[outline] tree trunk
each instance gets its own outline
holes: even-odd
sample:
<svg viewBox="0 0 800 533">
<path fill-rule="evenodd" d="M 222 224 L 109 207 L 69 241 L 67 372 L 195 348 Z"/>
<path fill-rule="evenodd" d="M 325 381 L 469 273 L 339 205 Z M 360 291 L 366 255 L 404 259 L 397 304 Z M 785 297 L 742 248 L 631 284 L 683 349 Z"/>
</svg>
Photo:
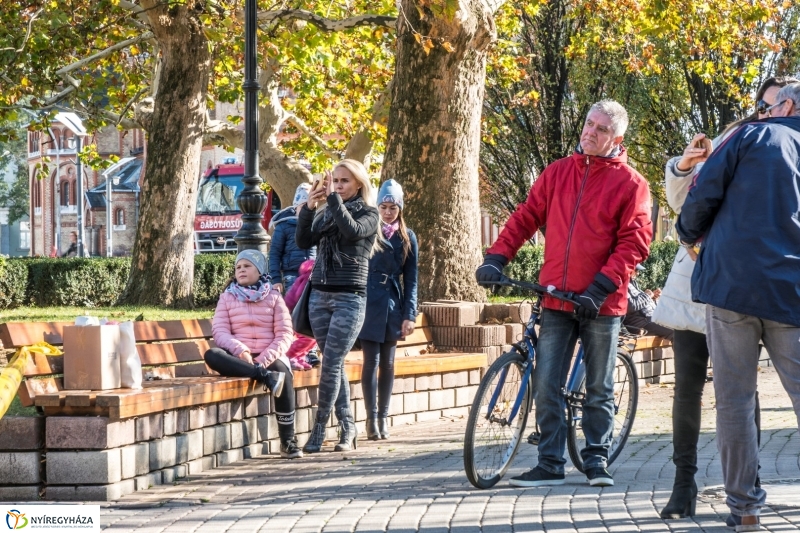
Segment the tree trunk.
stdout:
<svg viewBox="0 0 800 533">
<path fill-rule="evenodd" d="M 382 180 L 394 179 L 402 184 L 405 194 L 405 220 L 419 239 L 419 292 L 421 300 L 446 299 L 485 300 L 486 294 L 475 282 L 474 273 L 481 260 L 479 181 L 480 122 L 485 80 L 486 50 L 495 35 L 492 11 L 479 0 L 461 0 L 456 15 L 451 19 L 427 16 L 421 21 L 413 0 L 403 0 L 403 10 L 411 25 L 423 35 L 449 42 L 454 49 L 449 53 L 439 44 L 428 53 L 417 42 L 408 24 L 398 22 L 396 61 Z"/>
<path fill-rule="evenodd" d="M 169 7 L 155 0 L 142 0 L 141 5 L 147 12 L 162 54 L 162 66 L 149 130 L 148 149 L 141 201 L 140 216 L 132 257 L 130 276 L 125 290 L 118 303 L 130 305 L 165 305 L 175 307 L 192 307 L 193 265 L 193 224 L 198 185 L 210 63 L 208 44 L 196 15 L 184 6 L 176 5 Z"/>
</svg>

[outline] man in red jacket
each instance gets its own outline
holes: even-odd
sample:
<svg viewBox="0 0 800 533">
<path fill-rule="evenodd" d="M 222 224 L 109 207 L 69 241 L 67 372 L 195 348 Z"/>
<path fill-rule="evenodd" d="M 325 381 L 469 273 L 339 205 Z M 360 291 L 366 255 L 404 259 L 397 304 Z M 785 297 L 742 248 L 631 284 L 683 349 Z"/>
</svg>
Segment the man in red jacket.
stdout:
<svg viewBox="0 0 800 533">
<path fill-rule="evenodd" d="M 606 469 L 614 416 L 613 395 L 617 340 L 622 318 L 627 311 L 627 285 L 634 266 L 647 258 L 652 235 L 650 194 L 646 180 L 628 165 L 625 148 L 621 145 L 628 123 L 627 111 L 616 101 L 604 100 L 594 104 L 589 111 L 575 153 L 548 166 L 536 180 L 526 200 L 509 219 L 495 244 L 487 250 L 483 264 L 475 272 L 480 285 L 491 285 L 503 279 L 502 269 L 519 249 L 539 228 L 546 227 L 545 259 L 540 275 L 540 284 L 576 293 L 579 305 L 574 305 L 545 296 L 534 373 L 536 420 L 540 432 L 538 466 L 510 480 L 513 486 L 531 487 L 564 484 L 566 429 L 562 391 L 565 385 L 576 341 L 579 336 L 586 354 L 586 398 L 582 423 L 587 446 L 581 452 L 589 485 L 612 486 L 613 479 Z"/>
</svg>

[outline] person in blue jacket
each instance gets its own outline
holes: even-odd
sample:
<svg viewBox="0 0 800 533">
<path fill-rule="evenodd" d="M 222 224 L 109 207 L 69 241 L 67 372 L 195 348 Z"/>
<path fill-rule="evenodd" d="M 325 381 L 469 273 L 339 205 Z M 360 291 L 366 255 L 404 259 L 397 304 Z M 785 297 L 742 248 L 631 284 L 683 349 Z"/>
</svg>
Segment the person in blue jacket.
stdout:
<svg viewBox="0 0 800 533">
<path fill-rule="evenodd" d="M 417 308 L 418 246 L 415 234 L 407 228 L 403 219 L 403 191 L 399 183 L 393 180 L 385 181 L 379 191 L 378 200 L 383 240 L 383 249 L 372 256 L 369 262 L 366 317 L 358 338 L 363 351 L 362 385 L 367 413 L 366 432 L 369 440 L 387 439 L 389 435 L 387 420 L 394 379 L 394 362 L 396 345 L 399 339 L 414 332 Z"/>
<path fill-rule="evenodd" d="M 293 205 L 282 210 L 274 216 L 270 223 L 270 229 L 272 236 L 269 248 L 268 260 L 269 274 L 274 288 L 278 290 L 285 297 L 298 277 L 300 265 L 307 260 L 316 258 L 316 246 L 309 249 L 302 249 L 297 246 L 295 237 L 297 222 L 297 213 L 300 206 L 307 202 L 311 185 L 307 183 L 302 183 L 297 187 L 293 201 Z M 291 363 L 300 365 L 292 368 L 296 370 L 320 366 L 318 351 L 316 345 L 304 357 L 305 361 L 292 358 Z"/>
<path fill-rule="evenodd" d="M 273 232 L 269 250 L 269 274 L 273 287 L 285 295 L 289 290 L 299 274 L 300 265 L 305 261 L 316 257 L 316 247 L 305 250 L 298 247 L 295 240 L 295 234 L 297 223 L 297 207 L 307 202 L 310 188 L 310 184 L 304 183 L 297 187 L 292 206 L 284 209 L 277 213 L 270 223 L 270 228 Z"/>
</svg>

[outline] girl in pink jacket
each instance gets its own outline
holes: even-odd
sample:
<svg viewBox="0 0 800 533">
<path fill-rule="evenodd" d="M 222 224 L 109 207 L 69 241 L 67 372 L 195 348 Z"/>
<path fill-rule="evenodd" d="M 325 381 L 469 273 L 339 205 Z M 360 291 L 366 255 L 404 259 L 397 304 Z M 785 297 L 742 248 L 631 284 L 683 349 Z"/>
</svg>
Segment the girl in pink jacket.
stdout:
<svg viewBox="0 0 800 533">
<path fill-rule="evenodd" d="M 295 395 L 289 361 L 285 355 L 294 338 L 290 313 L 279 291 L 273 289 L 268 279 L 266 259 L 258 250 L 245 250 L 237 255 L 234 278 L 221 295 L 212 322 L 212 333 L 217 347 L 208 350 L 204 355 L 205 363 L 212 369 L 225 377 L 248 377 L 258 381 L 273 394 L 281 444 L 280 451 L 281 457 L 290 459 L 302 457 L 303 453 L 297 445 L 294 426 L 295 410 Z"/>
</svg>

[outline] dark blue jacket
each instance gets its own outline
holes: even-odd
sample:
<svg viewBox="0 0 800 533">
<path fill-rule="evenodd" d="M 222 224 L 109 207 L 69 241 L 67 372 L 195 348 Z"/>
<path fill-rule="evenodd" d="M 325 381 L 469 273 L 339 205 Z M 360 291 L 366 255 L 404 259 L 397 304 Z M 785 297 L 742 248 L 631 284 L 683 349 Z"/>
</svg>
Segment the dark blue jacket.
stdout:
<svg viewBox="0 0 800 533">
<path fill-rule="evenodd" d="M 683 206 L 676 228 L 683 242 L 695 242 L 705 235 L 692 279 L 692 296 L 694 300 L 739 313 L 800 327 L 800 117 L 794 116 L 755 122 L 742 126 L 717 149 L 702 168 Z"/>
<path fill-rule="evenodd" d="M 295 207 L 290 207 L 279 212 L 273 220 L 274 230 L 269 249 L 269 274 L 273 283 L 282 283 L 283 275 L 290 275 L 297 276 L 300 265 L 307 259 L 314 259 L 316 255 L 316 247 L 306 250 L 298 247 L 295 240 L 295 235 L 297 223 L 297 216 Z"/>
<path fill-rule="evenodd" d="M 400 339 L 402 335 L 401 327 L 404 320 L 415 320 L 417 311 L 418 247 L 416 236 L 412 231 L 408 230 L 411 248 L 405 262 L 403 262 L 403 247 L 398 231 L 390 239 L 383 241 L 383 250 L 374 254 L 369 263 L 369 275 L 367 291 L 367 303 L 365 319 L 358 338 L 375 342 L 391 342 Z"/>
</svg>

